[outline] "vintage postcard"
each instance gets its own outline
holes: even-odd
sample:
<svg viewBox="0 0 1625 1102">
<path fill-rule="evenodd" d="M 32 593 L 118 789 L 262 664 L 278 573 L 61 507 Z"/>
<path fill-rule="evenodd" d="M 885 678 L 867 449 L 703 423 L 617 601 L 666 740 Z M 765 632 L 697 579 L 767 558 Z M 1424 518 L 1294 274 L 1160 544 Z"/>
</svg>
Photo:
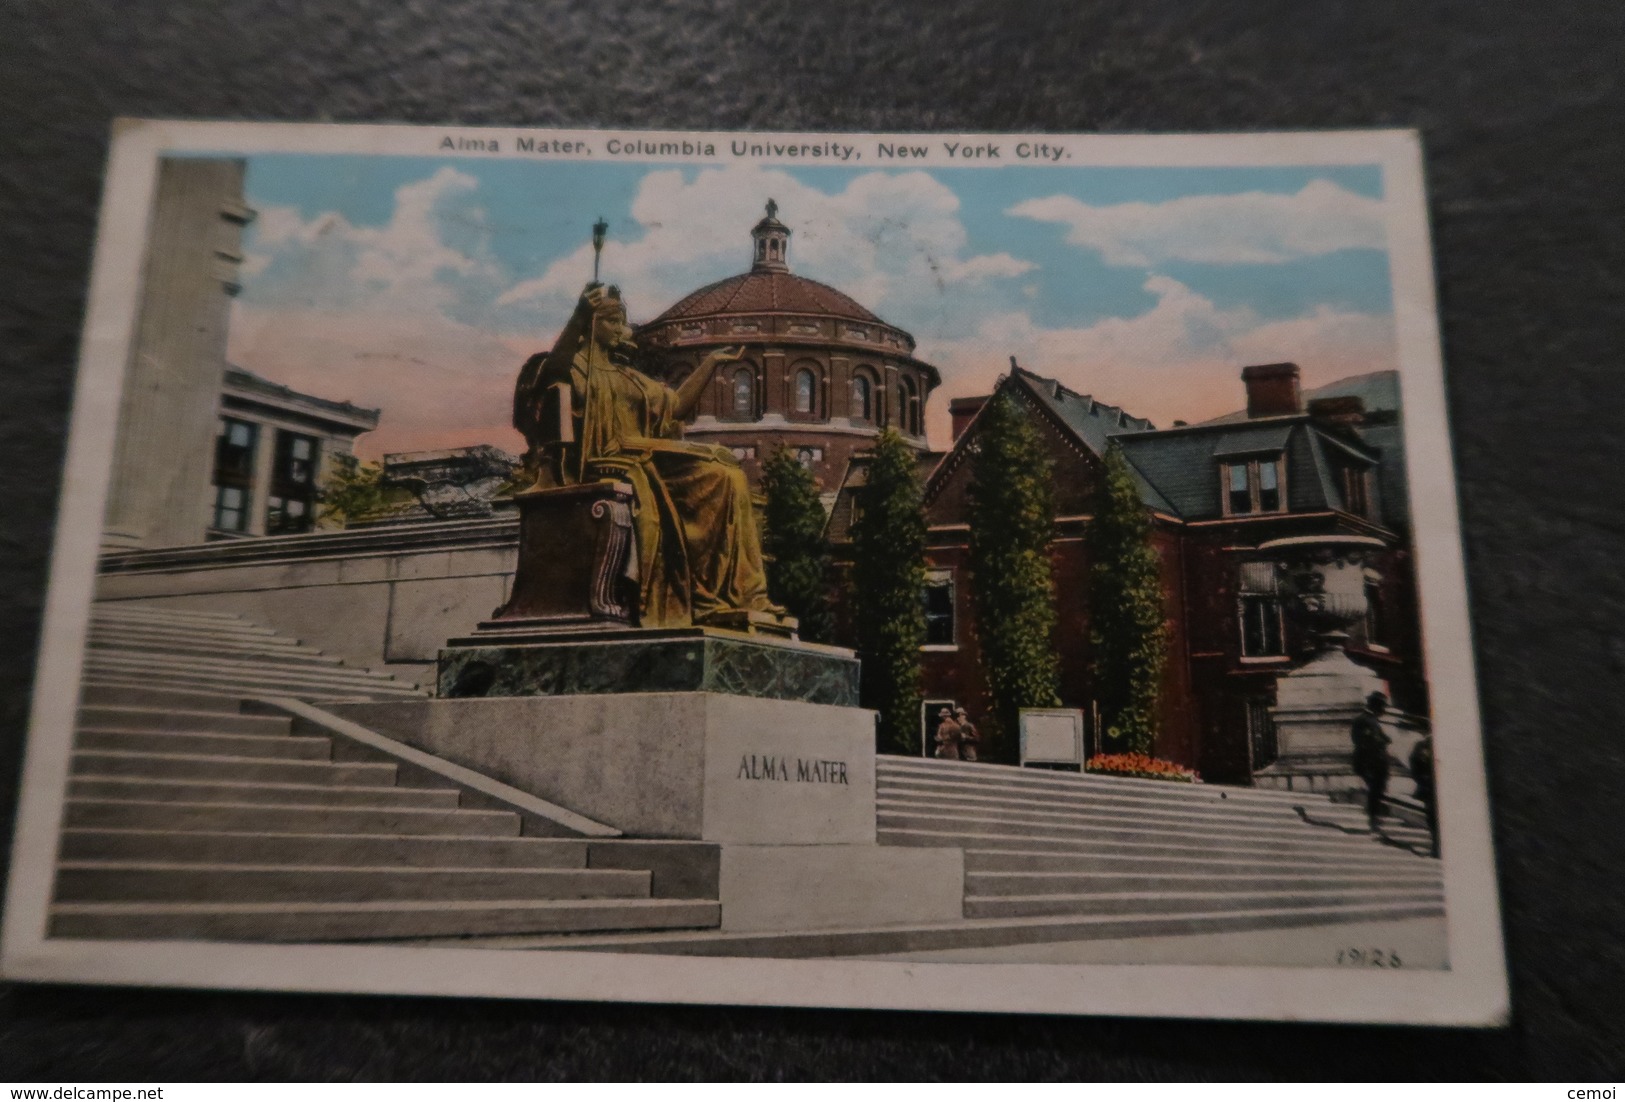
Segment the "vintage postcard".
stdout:
<svg viewBox="0 0 1625 1102">
<path fill-rule="evenodd" d="M 14 979 L 561 998 L 1473 1024 L 1504 1021 L 1507 1001 L 1418 141 L 1410 132 L 1172 136 L 660 133 L 127 121 L 116 128 L 97 246 L 6 908 L 2 967 Z"/>
</svg>

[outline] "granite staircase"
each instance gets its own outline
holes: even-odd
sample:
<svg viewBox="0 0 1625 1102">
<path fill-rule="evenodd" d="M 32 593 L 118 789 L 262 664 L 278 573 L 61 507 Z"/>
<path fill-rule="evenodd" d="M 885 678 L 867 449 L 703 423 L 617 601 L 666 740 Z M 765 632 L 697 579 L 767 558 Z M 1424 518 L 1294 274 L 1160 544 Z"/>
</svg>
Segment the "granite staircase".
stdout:
<svg viewBox="0 0 1625 1102">
<path fill-rule="evenodd" d="M 881 845 L 954 847 L 964 850 L 964 917 L 961 921 L 904 926 L 753 933 L 676 933 L 516 940 L 530 947 L 744 956 L 829 957 L 883 956 L 1046 943 L 1239 932 L 1443 916 L 1444 902 L 1440 862 L 1427 856 L 1427 832 L 1392 821 L 1373 838 L 1361 808 L 1334 803 L 1326 796 L 1074 774 L 983 764 L 881 756 L 877 761 L 877 840 Z"/>
<path fill-rule="evenodd" d="M 388 674 L 354 667 L 335 657 L 229 613 L 100 602 L 93 606 L 85 655 L 86 683 L 112 687 L 170 687 L 182 690 L 214 690 L 247 694 L 284 695 L 315 701 L 424 697 L 429 694 Z"/>
<path fill-rule="evenodd" d="M 328 732 L 305 716 L 323 714 L 297 702 L 257 701 L 244 692 L 165 688 L 100 678 L 87 682 L 75 735 L 49 928 L 57 938 L 216 939 L 223 941 L 348 941 L 714 927 L 721 918 L 714 885 L 683 871 L 716 855 L 616 837 L 618 833 L 404 747 L 341 723 Z"/>
<path fill-rule="evenodd" d="M 1381 838 L 1370 835 L 1362 809 L 1314 795 L 1087 775 L 943 761 L 881 758 L 877 780 L 878 838 L 883 845 L 953 845 L 964 849 L 966 864 L 965 917 L 977 919 L 1075 915 L 1143 919 L 1149 928 L 1184 922 L 1192 931 L 1415 917 L 1444 913 L 1439 861 L 1427 857 L 1427 832 L 1394 821 L 1384 825 Z"/>
</svg>

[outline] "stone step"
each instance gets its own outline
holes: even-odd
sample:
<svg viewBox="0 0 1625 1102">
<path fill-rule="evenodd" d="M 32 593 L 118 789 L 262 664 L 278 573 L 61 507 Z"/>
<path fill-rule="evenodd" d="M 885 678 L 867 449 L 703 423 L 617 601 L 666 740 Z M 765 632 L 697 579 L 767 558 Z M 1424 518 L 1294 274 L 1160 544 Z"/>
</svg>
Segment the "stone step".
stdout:
<svg viewBox="0 0 1625 1102">
<path fill-rule="evenodd" d="M 70 799 L 165 801 L 204 803 L 261 804 L 334 807 L 406 808 L 450 810 L 459 807 L 459 792 L 453 789 L 431 789 L 390 786 L 346 786 L 282 783 L 190 780 L 178 781 L 155 779 L 80 775 L 69 778 L 68 795 Z"/>
<path fill-rule="evenodd" d="M 185 654 L 166 651 L 150 651 L 131 648 L 91 648 L 86 651 L 86 664 L 97 669 L 113 669 L 163 671 L 205 671 L 217 673 L 243 671 L 297 676 L 304 679 L 342 681 L 372 681 L 389 680 L 389 675 L 360 668 L 344 666 L 340 660 L 320 655 L 310 656 L 299 654 L 238 656 L 222 653 Z"/>
<path fill-rule="evenodd" d="M 73 754 L 71 766 L 73 776 L 135 777 L 152 779 L 269 782 L 339 786 L 388 787 L 396 783 L 397 767 L 394 763 L 364 763 L 292 760 L 285 758 L 81 749 Z"/>
<path fill-rule="evenodd" d="M 207 610 L 190 609 L 153 605 L 138 605 L 123 603 L 97 603 L 92 607 L 91 621 L 136 621 L 177 624 L 193 624 L 203 626 L 240 625 L 269 633 L 272 629 L 256 625 L 235 613 Z"/>
<path fill-rule="evenodd" d="M 279 666 L 343 667 L 343 659 L 306 647 L 233 643 L 226 640 L 199 639 L 190 641 L 150 640 L 104 636 L 93 632 L 88 640 L 94 653 L 140 656 L 147 655 L 181 658 L 223 659 Z"/>
<path fill-rule="evenodd" d="M 1137 852 L 1104 852 L 1086 848 L 1071 852 L 1009 849 L 969 849 L 965 851 L 965 871 L 1073 873 L 1187 874 L 1218 877 L 1287 874 L 1319 875 L 1342 870 L 1362 875 L 1377 874 L 1387 870 L 1402 873 L 1420 867 L 1402 855 L 1385 853 L 1375 847 L 1371 855 L 1281 855 L 1274 852 L 1252 857 L 1236 855 L 1203 856 L 1185 848 L 1175 855 L 1159 856 Z"/>
<path fill-rule="evenodd" d="M 908 758 L 885 755 L 877 756 L 877 779 L 882 783 L 902 783 L 910 779 L 960 782 L 981 785 L 1017 785 L 1032 791 L 1076 792 L 1099 791 L 1133 794 L 1155 799 L 1172 799 L 1194 803 L 1241 803 L 1265 807 L 1299 804 L 1330 805 L 1330 800 L 1322 794 L 1265 790 L 1261 788 L 1129 778 L 1090 773 L 1068 773 L 1011 766 Z"/>
<path fill-rule="evenodd" d="M 1233 831 L 1284 830 L 1296 833 L 1311 825 L 1318 832 L 1348 835 L 1366 832 L 1365 816 L 1320 819 L 1317 814 L 1315 824 L 1307 824 L 1291 809 L 1259 811 L 1200 808 L 1151 808 L 1104 799 L 1067 804 L 1056 801 L 1039 802 L 990 797 L 944 797 L 883 790 L 877 794 L 877 808 L 888 812 L 975 816 L 979 820 L 1020 821 L 1034 823 L 1099 823 L 1108 821 L 1124 826 L 1165 826 L 1226 833 Z"/>
<path fill-rule="evenodd" d="M 587 843 L 568 839 L 513 837 L 463 837 L 420 834 L 396 835 L 289 833 L 71 828 L 63 832 L 61 856 L 63 860 L 152 861 L 175 863 L 297 864 L 363 866 L 518 868 L 586 868 Z"/>
<path fill-rule="evenodd" d="M 311 700 L 424 699 L 428 694 L 409 683 L 400 681 L 379 682 L 358 686 L 348 683 L 330 684 L 312 683 L 296 678 L 275 677 L 255 678 L 229 674 L 186 673 L 182 671 L 162 671 L 143 673 L 121 670 L 93 670 L 97 684 L 112 688 L 148 688 L 160 686 L 173 690 L 212 690 L 242 698 L 265 696 L 290 696 Z"/>
<path fill-rule="evenodd" d="M 1071 941 L 1207 934 L 1436 917 L 1445 913 L 1440 903 L 1360 905 L 1220 910 L 1171 914 L 1069 915 L 963 921 L 924 925 L 775 933 L 656 933 L 494 941 L 493 947 L 512 945 L 533 949 L 712 956 L 798 958 L 871 957 L 908 952 L 943 951 Z"/>
<path fill-rule="evenodd" d="M 1268 860 L 1275 858 L 1298 860 L 1372 860 L 1385 853 L 1392 860 L 1409 860 L 1405 852 L 1367 840 L 1363 847 L 1351 848 L 1342 844 L 1320 845 L 1315 838 L 1289 845 L 1281 843 L 1264 844 L 1236 843 L 1223 837 L 1209 838 L 1199 844 L 1186 838 L 1148 839 L 1135 832 L 1098 832 L 1092 836 L 1010 832 L 1001 830 L 960 828 L 930 829 L 899 828 L 882 822 L 877 836 L 881 845 L 953 846 L 983 850 L 1052 851 L 1068 854 L 1096 854 L 1111 851 L 1133 856 L 1189 858 L 1195 852 L 1211 858 L 1227 857 L 1238 860 Z"/>
<path fill-rule="evenodd" d="M 1247 809 L 1251 811 L 1282 811 L 1291 815 L 1293 806 L 1303 806 L 1318 818 L 1356 813 L 1357 809 L 1334 802 L 1322 793 L 1280 792 L 1229 785 L 1204 785 L 1091 774 L 1057 774 L 1048 770 L 1017 769 L 1013 766 L 984 766 L 978 762 L 908 762 L 899 766 L 887 756 L 876 757 L 876 790 L 911 788 L 917 792 L 955 793 L 1015 796 L 1032 800 L 1122 800 L 1149 806 L 1194 809 Z"/>
<path fill-rule="evenodd" d="M 1206 891 L 1160 891 L 1058 894 L 1019 896 L 966 896 L 964 913 L 966 918 L 1001 918 L 1055 915 L 1174 914 L 1188 912 L 1228 911 L 1265 909 L 1290 910 L 1318 907 L 1353 907 L 1363 905 L 1443 905 L 1442 892 L 1421 887 L 1377 890 L 1354 890 L 1346 889 L 1234 892 L 1221 889 Z"/>
<path fill-rule="evenodd" d="M 338 903 L 356 901 L 590 899 L 648 898 L 652 874 L 646 871 L 433 867 L 408 867 L 209 864 L 72 860 L 59 863 L 54 898 L 59 902 L 232 902 Z"/>
<path fill-rule="evenodd" d="M 81 727 L 76 734 L 75 747 L 85 751 L 99 751 L 194 755 L 218 755 L 266 759 L 275 758 L 291 761 L 327 762 L 331 757 L 331 742 L 328 738 L 287 735 L 251 735 L 161 731 L 139 728 Z"/>
<path fill-rule="evenodd" d="M 1220 830 L 1210 826 L 1169 821 L 1135 822 L 1108 814 L 1070 816 L 1065 819 L 955 810 L 906 809 L 877 802 L 877 820 L 880 830 L 959 832 L 970 834 L 986 832 L 1009 836 L 1028 836 L 1066 839 L 1103 845 L 1127 842 L 1182 844 L 1208 849 L 1219 842 L 1229 847 L 1312 846 L 1328 850 L 1367 850 L 1372 844 L 1369 836 L 1314 829 L 1290 822 L 1273 825 L 1233 825 Z"/>
<path fill-rule="evenodd" d="M 148 624 L 137 622 L 109 623 L 92 620 L 88 630 L 89 640 L 117 646 L 127 640 L 137 640 L 147 643 L 173 642 L 190 645 L 204 640 L 230 646 L 253 646 L 286 649 L 309 649 L 298 640 L 280 635 L 265 629 L 247 628 L 242 630 L 207 628 L 166 624 Z"/>
<path fill-rule="evenodd" d="M 966 897 L 1114 895 L 1124 893 L 1182 893 L 1192 890 L 1221 891 L 1238 894 L 1339 890 L 1351 893 L 1391 890 L 1414 890 L 1439 891 L 1442 885 L 1436 869 L 1406 874 L 1391 873 L 1365 874 L 1332 871 L 1319 874 L 1279 874 L 1270 872 L 1218 875 L 1204 873 L 1171 874 L 1014 872 L 966 872 Z"/>
<path fill-rule="evenodd" d="M 182 801 L 178 800 L 85 798 L 70 796 L 65 805 L 64 824 L 71 828 L 119 828 L 172 831 L 213 831 L 316 834 L 350 833 L 376 835 L 519 836 L 522 818 L 514 812 L 465 809 L 432 809 L 401 807 L 347 807 L 317 804 Z"/>
<path fill-rule="evenodd" d="M 81 705 L 128 706 L 151 708 L 164 707 L 192 711 L 235 713 L 241 711 L 245 697 L 235 694 L 161 687 L 137 682 L 127 683 L 88 678 L 81 684 Z"/>
<path fill-rule="evenodd" d="M 237 711 L 204 711 L 121 705 L 86 704 L 80 706 L 78 720 L 83 727 L 162 730 L 171 732 L 194 731 L 215 734 L 241 734 L 286 735 L 291 732 L 291 721 L 287 716 L 250 715 Z"/>
<path fill-rule="evenodd" d="M 877 797 L 939 802 L 945 806 L 1018 808 L 1049 812 L 1107 808 L 1124 813 L 1147 816 L 1170 815 L 1214 822 L 1256 817 L 1298 819 L 1294 806 L 1301 806 L 1316 819 L 1352 826 L 1364 826 L 1364 810 L 1319 799 L 1297 805 L 1260 804 L 1238 800 L 1194 800 L 1144 794 L 1141 790 L 1124 791 L 1116 788 L 1089 788 L 1072 791 L 1031 790 L 1019 785 L 987 784 L 953 781 L 887 779 L 877 783 Z"/>
<path fill-rule="evenodd" d="M 720 924 L 720 906 L 716 901 L 668 899 L 624 899 L 608 901 L 584 900 L 464 901 L 313 903 L 85 903 L 56 905 L 51 909 L 50 932 L 53 937 L 143 939 L 203 939 L 297 942 L 475 936 L 685 928 L 714 928 Z"/>
</svg>

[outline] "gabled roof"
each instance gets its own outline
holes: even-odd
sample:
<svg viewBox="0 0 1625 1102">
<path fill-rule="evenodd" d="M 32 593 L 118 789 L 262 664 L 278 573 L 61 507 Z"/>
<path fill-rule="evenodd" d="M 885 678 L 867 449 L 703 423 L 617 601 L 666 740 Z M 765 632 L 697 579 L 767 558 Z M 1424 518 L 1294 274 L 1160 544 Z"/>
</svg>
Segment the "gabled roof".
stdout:
<svg viewBox="0 0 1625 1102">
<path fill-rule="evenodd" d="M 1119 434 L 1155 431 L 1149 420 L 1129 414 L 1125 410 L 1071 390 L 1055 380 L 1037 374 L 1013 364 L 1010 374 L 999 377 L 994 394 L 1017 386 L 1038 405 L 1062 431 L 1098 458 L 1103 458 L 1113 437 Z M 954 446 L 938 466 L 927 489 L 928 500 L 934 486 L 959 465 L 976 432 L 978 423 L 986 408 L 985 403 L 955 442 Z M 1143 501 L 1151 508 L 1171 514 L 1175 511 L 1163 493 L 1130 464 Z"/>
</svg>

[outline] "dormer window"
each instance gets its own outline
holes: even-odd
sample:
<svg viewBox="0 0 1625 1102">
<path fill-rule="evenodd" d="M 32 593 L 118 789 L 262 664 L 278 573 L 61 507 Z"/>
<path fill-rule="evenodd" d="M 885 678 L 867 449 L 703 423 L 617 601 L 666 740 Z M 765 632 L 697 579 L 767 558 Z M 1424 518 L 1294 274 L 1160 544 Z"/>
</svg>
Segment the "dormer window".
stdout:
<svg viewBox="0 0 1625 1102">
<path fill-rule="evenodd" d="M 1362 467 L 1349 466 L 1342 469 L 1342 486 L 1345 508 L 1347 512 L 1363 517 L 1370 517 L 1369 470 Z"/>
<path fill-rule="evenodd" d="M 1224 510 L 1227 515 L 1241 515 L 1284 512 L 1286 507 L 1283 485 L 1282 461 L 1280 456 L 1265 456 L 1260 458 L 1231 460 L 1221 465 L 1224 496 Z"/>
</svg>

